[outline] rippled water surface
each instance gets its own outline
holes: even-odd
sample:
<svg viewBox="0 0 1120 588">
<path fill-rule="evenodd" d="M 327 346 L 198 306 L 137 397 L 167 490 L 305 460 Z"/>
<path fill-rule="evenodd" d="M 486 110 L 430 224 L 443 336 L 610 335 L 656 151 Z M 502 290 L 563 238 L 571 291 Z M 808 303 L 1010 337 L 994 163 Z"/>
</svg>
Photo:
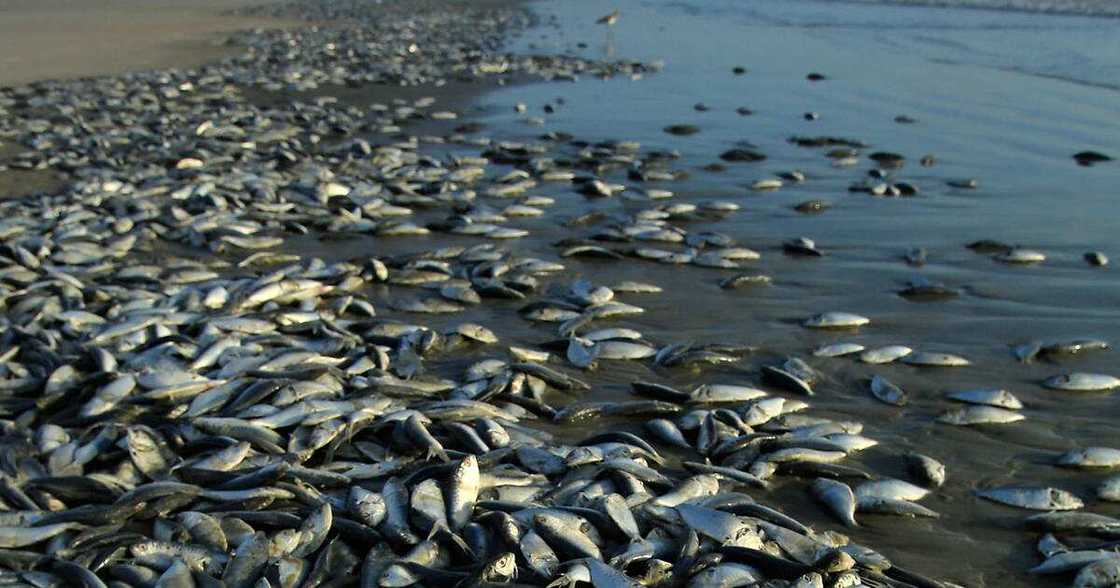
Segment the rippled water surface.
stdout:
<svg viewBox="0 0 1120 588">
<path fill-rule="evenodd" d="M 855 459 L 885 475 L 906 476 L 898 455 L 914 448 L 949 463 L 950 482 L 923 503 L 945 515 L 936 522 L 864 515 L 854 537 L 900 558 L 919 571 L 976 586 L 1041 585 L 1023 571 L 1038 560 L 1021 511 L 981 501 L 971 494 L 978 487 L 1017 483 L 1061 486 L 1082 496 L 1092 512 L 1119 515 L 1120 508 L 1096 501 L 1093 487 L 1105 474 L 1059 470 L 1050 464 L 1059 451 L 1083 445 L 1120 446 L 1115 396 L 1053 392 L 1038 385 L 1043 378 L 1067 370 L 1120 374 L 1113 351 L 1057 363 L 1019 364 L 1009 346 L 1026 341 L 1090 337 L 1120 341 L 1120 280 L 1114 268 L 1091 268 L 1081 255 L 1095 249 L 1117 256 L 1119 163 L 1080 168 L 1070 156 L 1085 149 L 1120 154 L 1120 37 L 1115 19 L 997 11 L 779 0 L 624 0 L 610 4 L 588 0 L 533 4 L 543 25 L 518 41 L 518 50 L 665 60 L 664 72 L 639 81 L 619 80 L 516 86 L 485 95 L 482 119 L 502 135 L 531 139 L 548 130 L 563 130 L 585 140 L 636 139 L 647 149 L 676 149 L 682 156 L 675 167 L 690 173 L 689 179 L 665 185 L 679 201 L 734 200 L 744 208 L 723 220 L 688 223 L 686 230 L 718 230 L 763 253 L 756 270 L 774 277 L 772 287 L 726 291 L 717 286 L 725 272 L 694 267 L 670 267 L 641 261 L 603 262 L 567 260 L 574 273 L 605 283 L 634 278 L 663 285 L 667 293 L 636 300 L 648 313 L 627 322 L 655 341 L 724 341 L 757 345 L 760 351 L 737 368 L 712 373 L 654 373 L 642 365 L 611 366 L 599 377 L 618 384 L 595 390 L 603 398 L 626 398 L 628 381 L 648 377 L 676 382 L 755 380 L 757 366 L 788 354 L 806 357 L 815 346 L 838 339 L 870 345 L 901 343 L 920 349 L 960 353 L 974 361 L 971 367 L 947 370 L 865 366 L 848 359 L 810 360 L 828 376 L 811 402 L 818 413 L 863 421 L 880 444 Z M 847 191 L 873 167 L 865 157 L 856 168 L 834 168 L 821 150 L 796 147 L 786 140 L 793 135 L 847 137 L 907 156 L 908 164 L 894 175 L 922 189 L 916 198 L 884 199 Z M 1024 423 L 960 429 L 935 423 L 935 416 L 952 407 L 943 397 L 946 389 L 1005 386 L 1026 402 Z M 622 198 L 589 201 L 564 186 L 545 186 L 536 192 L 557 197 L 561 218 L 596 210 L 625 213 L 647 205 Z M 1002 265 L 963 246 L 978 239 L 994 239 L 1046 252 L 1046 263 L 1027 267 Z M 871 316 L 873 324 L 857 333 L 824 334 L 805 330 L 797 323 L 811 313 L 841 309 Z M 552 215 L 521 224 L 534 233 L 516 246 L 527 252 L 556 254 L 553 241 L 590 232 L 560 227 Z M 773 498 L 796 516 L 833 526 L 799 480 L 775 488 Z M 916 275 L 943 282 L 963 291 L 956 300 L 911 303 L 895 292 Z M 874 402 L 863 381 L 880 373 L 908 389 L 914 401 L 903 410 Z M 731 163 L 722 174 L 702 170 L 722 152 L 746 141 L 770 156 L 761 163 Z M 804 171 L 809 181 L 764 194 L 748 189 L 755 180 L 793 169 Z M 781 241 L 801 234 L 813 238 L 828 254 L 819 260 L 783 255 Z M 791 206 L 809 199 L 827 199 L 833 208 L 814 217 L 796 213 Z M 909 267 L 901 258 L 912 247 L 926 247 L 930 258 L 923 268 Z M 618 5 L 623 17 L 610 33 L 592 21 Z M 699 134 L 677 138 L 660 129 L 676 122 L 698 125 Z M 528 125 L 511 107 L 521 101 L 544 125 Z M 532 341 L 545 337 L 549 327 L 512 326 Z M 977 178 L 976 190 L 951 188 L 946 180 Z M 917 159 L 934 153 L 938 165 L 919 168 Z M 806 82 L 809 71 L 828 75 L 824 82 Z M 913 116 L 917 124 L 894 123 L 897 115 Z M 752 117 L 735 114 L 738 106 L 753 110 Z M 546 102 L 557 106 L 554 115 L 541 111 Z M 747 75 L 732 75 L 733 66 L 747 67 Z M 803 120 L 809 110 L 820 114 L 817 121 Z M 623 171 L 608 178 L 626 184 Z"/>
</svg>

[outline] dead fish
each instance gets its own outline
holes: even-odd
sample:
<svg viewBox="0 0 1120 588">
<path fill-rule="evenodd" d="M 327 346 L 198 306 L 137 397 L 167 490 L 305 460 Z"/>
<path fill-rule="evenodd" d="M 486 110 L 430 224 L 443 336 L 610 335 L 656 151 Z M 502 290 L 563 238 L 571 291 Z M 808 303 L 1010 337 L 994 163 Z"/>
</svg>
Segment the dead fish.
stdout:
<svg viewBox="0 0 1120 588">
<path fill-rule="evenodd" d="M 935 511 L 917 503 L 900 499 L 879 497 L 861 498 L 857 505 L 857 512 L 871 514 L 882 514 L 896 516 L 930 518 L 939 518 L 940 514 Z"/>
<path fill-rule="evenodd" d="M 894 406 L 903 407 L 909 403 L 909 395 L 903 390 L 894 384 L 879 375 L 874 375 L 870 381 L 869 387 L 873 396 L 880 401 Z"/>
<path fill-rule="evenodd" d="M 1057 390 L 1084 392 L 1107 391 L 1120 386 L 1120 378 L 1111 375 L 1080 372 L 1056 375 L 1042 381 L 1045 387 Z"/>
<path fill-rule="evenodd" d="M 864 482 L 854 490 L 858 501 L 862 501 L 866 499 L 879 498 L 912 501 L 920 500 L 929 494 L 929 490 L 901 480 L 891 479 Z"/>
<path fill-rule="evenodd" d="M 901 345 L 890 345 L 863 351 L 860 355 L 860 362 L 872 364 L 886 364 L 907 356 L 914 351 L 909 347 Z"/>
<path fill-rule="evenodd" d="M 1079 570 L 1085 566 L 1104 559 L 1120 557 L 1120 553 L 1114 551 L 1098 550 L 1080 550 L 1078 551 L 1066 551 L 1049 556 L 1044 562 L 1028 570 L 1028 573 L 1037 575 L 1058 574 Z"/>
<path fill-rule="evenodd" d="M 1041 351 L 1042 343 L 1035 341 L 1030 342 L 1018 345 L 1012 347 L 1012 353 L 1016 359 L 1023 363 L 1032 363 Z"/>
<path fill-rule="evenodd" d="M 519 546 L 521 553 L 529 568 L 538 575 L 545 578 L 552 578 L 555 570 L 561 563 L 558 557 L 551 547 L 533 530 L 529 530 L 522 536 Z"/>
<path fill-rule="evenodd" d="M 560 555 L 569 559 L 574 559 L 584 557 L 598 560 L 602 559 L 601 553 L 597 545 L 578 527 L 568 520 L 549 512 L 542 512 L 535 515 L 532 520 L 534 528 L 550 547 Z"/>
<path fill-rule="evenodd" d="M 866 348 L 862 345 L 853 343 L 837 343 L 826 345 L 819 347 L 813 351 L 813 355 L 817 357 L 840 357 L 861 352 Z"/>
<path fill-rule="evenodd" d="M 1058 457 L 1056 464 L 1060 466 L 1082 468 L 1111 468 L 1120 466 L 1120 449 L 1104 447 L 1089 447 L 1071 450 Z"/>
<path fill-rule="evenodd" d="M 734 289 L 751 286 L 762 286 L 771 284 L 773 280 L 770 276 L 762 274 L 757 274 L 743 273 L 723 279 L 718 283 L 722 289 Z"/>
<path fill-rule="evenodd" d="M 923 352 L 919 351 L 907 355 L 901 358 L 902 362 L 910 365 L 922 367 L 962 367 L 972 365 L 968 360 L 960 356 L 948 353 L 930 352 Z"/>
<path fill-rule="evenodd" d="M 721 545 L 730 545 L 756 549 L 762 547 L 762 541 L 754 525 L 747 518 L 738 516 L 718 510 L 685 503 L 681 503 L 674 508 L 685 525 L 698 533 L 715 541 Z"/>
<path fill-rule="evenodd" d="M 855 328 L 866 325 L 870 323 L 870 319 L 859 315 L 845 312 L 826 312 L 809 318 L 803 323 L 805 327 L 817 329 L 844 329 Z"/>
<path fill-rule="evenodd" d="M 815 199 L 799 203 L 793 207 L 797 212 L 811 214 L 823 212 L 832 206 L 830 203 L 824 200 Z"/>
<path fill-rule="evenodd" d="M 675 489 L 654 499 L 652 503 L 661 506 L 674 507 L 689 500 L 704 496 L 710 496 L 716 494 L 719 489 L 719 480 L 713 475 L 697 475 L 689 478 L 680 483 Z"/>
<path fill-rule="evenodd" d="M 984 405 L 1013 410 L 1018 410 L 1023 408 L 1021 401 L 1008 391 L 1001 389 L 971 389 L 951 392 L 947 394 L 947 398 L 971 404 Z"/>
<path fill-rule="evenodd" d="M 1056 538 L 1052 533 L 1046 533 L 1038 542 L 1037 549 L 1044 558 L 1049 558 L 1057 554 L 1071 551 L 1069 547 Z"/>
<path fill-rule="evenodd" d="M 1097 495 L 1099 499 L 1111 502 L 1120 502 L 1120 475 L 1108 477 L 1097 486 Z"/>
<path fill-rule="evenodd" d="M 83 525 L 76 523 L 68 522 L 27 528 L 17 527 L 0 527 L 0 547 L 7 549 L 16 549 L 26 547 L 49 539 L 67 531 L 82 529 Z"/>
<path fill-rule="evenodd" d="M 996 255 L 994 259 L 1003 263 L 1024 265 L 1027 264 L 1037 264 L 1043 262 L 1046 258 L 1045 254 L 1036 250 L 1016 248 Z"/>
<path fill-rule="evenodd" d="M 1072 586 L 1076 588 L 1105 588 L 1115 586 L 1120 582 L 1120 558 L 1105 558 L 1089 564 L 1082 568 L 1074 579 Z"/>
<path fill-rule="evenodd" d="M 1069 355 L 1076 355 L 1088 351 L 1107 350 L 1111 348 L 1110 344 L 1106 341 L 1095 339 L 1075 339 L 1071 340 L 1053 342 L 1042 345 L 1039 351 L 1040 354 L 1056 356 Z"/>
<path fill-rule="evenodd" d="M 447 485 L 448 494 L 447 498 L 448 518 L 453 530 L 458 530 L 469 522 L 481 487 L 479 466 L 476 457 L 471 454 L 462 459 L 453 471 L 448 487 Z"/>
<path fill-rule="evenodd" d="M 958 409 L 950 410 L 938 416 L 937 421 L 946 424 L 962 426 L 969 426 L 987 424 L 1003 424 L 1021 421 L 1026 418 L 1020 413 L 996 407 L 984 405 L 976 405 Z"/>
<path fill-rule="evenodd" d="M 979 490 L 976 491 L 977 496 L 999 503 L 1015 507 L 1034 510 L 1074 510 L 1082 508 L 1084 504 L 1080 499 L 1069 492 L 1051 487 L 1016 487 L 1012 486 Z"/>
<path fill-rule="evenodd" d="M 616 569 L 597 559 L 585 559 L 585 564 L 589 570 L 591 584 L 596 587 L 611 588 L 637 588 L 642 585 Z"/>
<path fill-rule="evenodd" d="M 936 487 L 942 486 L 946 480 L 947 474 L 946 466 L 942 463 L 928 456 L 915 453 L 911 453 L 906 456 L 907 463 L 910 473 L 926 484 Z"/>
<path fill-rule="evenodd" d="M 644 423 L 644 427 L 659 440 L 665 443 L 686 449 L 692 449 L 692 444 L 688 442 L 681 430 L 675 424 L 668 420 L 664 419 L 652 419 Z"/>
<path fill-rule="evenodd" d="M 835 516 L 846 525 L 852 527 L 859 526 L 855 519 L 856 501 L 855 496 L 851 488 L 842 482 L 825 478 L 819 478 L 813 482 L 811 489 L 815 497 L 826 505 Z"/>
<path fill-rule="evenodd" d="M 259 575 L 267 563 L 269 555 L 268 549 L 269 545 L 268 536 L 262 532 L 257 532 L 237 547 L 222 574 L 221 580 L 228 586 L 240 588 L 249 588 Z"/>
<path fill-rule="evenodd" d="M 1108 265 L 1110 260 L 1104 253 L 1098 251 L 1086 252 L 1083 257 L 1090 266 L 1099 267 L 1103 267 Z"/>
<path fill-rule="evenodd" d="M 783 242 L 783 250 L 790 254 L 811 257 L 824 257 L 824 252 L 817 248 L 815 241 L 806 237 L 800 237 Z"/>
<path fill-rule="evenodd" d="M 1114 537 L 1120 534 L 1120 519 L 1094 513 L 1068 512 L 1051 512 L 1030 516 L 1025 521 L 1027 528 L 1049 532 L 1068 533 L 1091 533 Z"/>
<path fill-rule="evenodd" d="M 764 379 L 772 384 L 791 391 L 809 396 L 812 396 L 814 393 L 810 384 L 800 377 L 780 367 L 774 366 L 762 366 L 761 370 Z"/>
<path fill-rule="evenodd" d="M 955 297 L 960 294 L 957 290 L 939 282 L 932 281 L 922 278 L 916 278 L 909 281 L 908 285 L 899 291 L 899 295 L 912 300 L 923 301 L 943 300 Z"/>
</svg>

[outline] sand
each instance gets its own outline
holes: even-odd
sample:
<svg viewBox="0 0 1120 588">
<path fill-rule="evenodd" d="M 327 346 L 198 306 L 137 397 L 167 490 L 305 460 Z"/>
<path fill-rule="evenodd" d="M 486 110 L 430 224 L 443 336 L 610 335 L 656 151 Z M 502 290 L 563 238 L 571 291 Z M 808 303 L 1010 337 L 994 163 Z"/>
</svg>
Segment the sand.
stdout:
<svg viewBox="0 0 1120 588">
<path fill-rule="evenodd" d="M 19 85 L 41 80 L 103 75 L 167 67 L 193 67 L 234 53 L 237 49 L 223 45 L 228 33 L 249 28 L 292 25 L 286 21 L 227 15 L 229 9 L 259 3 L 263 0 L 7 0 L 0 5 L 0 86 Z"/>
</svg>

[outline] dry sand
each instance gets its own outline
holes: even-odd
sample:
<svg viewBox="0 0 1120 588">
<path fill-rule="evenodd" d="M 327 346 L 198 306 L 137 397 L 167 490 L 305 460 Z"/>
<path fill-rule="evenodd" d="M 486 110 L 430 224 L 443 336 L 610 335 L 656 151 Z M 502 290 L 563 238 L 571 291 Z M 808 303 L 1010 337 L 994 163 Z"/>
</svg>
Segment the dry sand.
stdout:
<svg viewBox="0 0 1120 588">
<path fill-rule="evenodd" d="M 3 0 L 0 4 L 0 86 L 18 85 L 40 80 L 91 76 L 167 67 L 192 67 L 229 55 L 235 49 L 222 45 L 227 33 L 262 26 L 287 26 L 290 22 L 226 15 L 228 9 L 261 3 L 266 0 Z"/>
</svg>

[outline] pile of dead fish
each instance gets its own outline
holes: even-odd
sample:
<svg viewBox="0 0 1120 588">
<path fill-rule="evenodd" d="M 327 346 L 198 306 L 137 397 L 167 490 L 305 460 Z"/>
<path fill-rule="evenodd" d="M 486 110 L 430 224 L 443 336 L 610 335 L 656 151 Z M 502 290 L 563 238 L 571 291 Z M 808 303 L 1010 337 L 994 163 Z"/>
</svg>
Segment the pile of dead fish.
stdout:
<svg viewBox="0 0 1120 588">
<path fill-rule="evenodd" d="M 718 281 L 726 289 L 766 285 L 771 278 L 748 269 L 762 254 L 723 233 L 691 226 L 736 213 L 735 202 L 675 202 L 664 184 L 681 179 L 674 152 L 646 151 L 631 141 L 587 143 L 556 132 L 519 142 L 491 139 L 428 99 L 355 105 L 313 92 L 331 86 L 446 84 L 464 80 L 640 76 L 656 65 L 499 53 L 502 40 L 532 23 L 519 7 L 442 11 L 443 3 L 314 0 L 254 10 L 328 24 L 238 35 L 245 54 L 199 70 L 156 72 L 0 89 L 0 138 L 26 148 L 3 165 L 66 173 L 66 185 L 50 195 L 0 202 L 0 391 L 0 577 L 11 586 L 372 586 L 521 584 L 559 586 L 949 586 L 905 569 L 817 520 L 817 529 L 772 507 L 775 489 L 813 496 L 836 523 L 856 528 L 866 516 L 939 517 L 920 502 L 946 480 L 946 466 L 928 455 L 906 454 L 911 480 L 887 478 L 845 461 L 876 443 L 858 422 L 814 417 L 809 402 L 823 376 L 801 357 L 787 357 L 733 383 L 705 376 L 704 368 L 739 364 L 756 349 L 736 342 L 656 341 L 609 321 L 645 314 L 641 299 L 662 291 L 656 284 L 570 280 L 564 263 L 496 245 L 528 235 L 527 221 L 546 215 L 559 199 L 627 199 L 624 212 L 595 211 L 567 219 L 566 227 L 587 232 L 555 243 L 560 260 L 628 258 L 730 272 Z M 1027 522 L 1066 540 L 1045 539 L 1043 573 L 1075 571 L 1099 580 L 1118 570 L 1111 545 L 1083 541 L 1081 535 L 1111 535 L 1120 523 L 1101 515 L 1068 513 L 1035 516 Z M 870 365 L 902 361 L 918 367 L 968 365 L 968 359 L 943 352 L 837 343 L 815 350 L 814 357 L 853 356 Z M 692 373 L 690 390 L 644 380 L 629 382 L 633 398 L 609 400 L 596 380 L 612 361 Z M 951 424 L 1012 422 L 1023 405 L 1002 389 L 952 392 L 969 407 L 941 418 Z M 1007 505 L 1048 510 L 1080 508 L 1080 498 L 1054 488 L 993 488 L 978 495 Z M 531 337 L 452 317 L 475 308 L 523 318 Z M 872 324 L 869 317 L 834 310 L 805 318 L 804 329 L 849 329 Z M 1120 465 L 1113 449 L 1089 448 L 1058 460 L 1069 468 Z M 1098 374 L 1056 375 L 1051 387 L 1073 390 L 1120 386 Z M 836 165 L 851 165 L 864 144 L 802 137 L 806 147 L 832 146 Z M 901 407 L 907 392 L 878 375 L 868 383 L 873 398 Z M 1099 341 L 1028 345 L 1021 357 L 1099 348 Z M 573 439 L 564 424 L 609 418 L 619 429 Z M 781 245 L 787 254 L 820 257 L 826 250 L 801 236 Z M 909 184 L 883 177 L 866 189 L 876 195 L 908 195 Z M 451 129 L 413 137 L 403 131 L 410 123 L 443 121 Z M 754 184 L 761 191 L 806 179 L 793 171 Z M 274 90 L 301 94 L 276 108 L 260 95 Z M 343 251 L 309 255 L 303 248 L 319 238 Z M 1120 482 L 1103 480 L 1099 497 L 1114 501 Z M 946 295 L 944 287 L 914 283 L 915 295 Z M 723 160 L 747 162 L 763 155 L 738 149 Z M 442 235 L 471 245 L 430 246 Z M 533 193 L 545 185 L 559 186 L 563 197 Z M 1022 250 L 1001 261 L 1028 262 Z M 604 179 L 622 172 L 630 185 Z"/>
<path fill-rule="evenodd" d="M 417 118 L 454 119 L 454 113 L 431 112 L 432 100 L 357 108 L 320 97 L 277 111 L 252 104 L 241 89 L 310 90 L 322 84 L 437 83 L 454 78 L 533 73 L 555 78 L 641 72 L 640 64 L 591 64 L 568 58 L 511 59 L 485 50 L 506 29 L 524 25 L 519 11 L 449 17 L 398 4 L 374 17 L 367 9 L 354 26 L 253 33 L 244 38 L 245 56 L 208 68 L 39 85 L 4 91 L 4 134 L 29 148 L 8 165 L 68 172 L 74 181 L 61 194 L 3 203 L 3 364 L 0 562 L 14 585 L 279 586 L 436 584 L 746 585 L 768 580 L 790 585 L 931 584 L 837 533 L 817 532 L 742 492 L 785 470 L 838 472 L 841 466 L 812 465 L 824 454 L 831 463 L 862 442 L 853 423 L 834 430 L 792 414 L 807 407 L 745 387 L 709 385 L 687 395 L 636 383 L 650 401 L 556 403 L 555 393 L 584 395 L 589 384 L 549 362 L 548 344 L 493 354 L 499 335 L 475 322 L 441 328 L 379 317 L 388 308 L 409 313 L 455 313 L 489 298 L 524 300 L 564 266 L 483 245 L 328 262 L 281 250 L 290 237 L 306 234 L 424 235 L 436 231 L 501 240 L 523 235 L 508 220 L 541 215 L 551 200 L 522 195 L 538 181 L 570 181 L 612 147 L 588 148 L 570 168 L 547 162 L 545 146 L 482 142 L 483 156 L 429 157 L 417 140 L 400 137 L 400 125 Z M 724 345 L 652 345 L 627 332 L 589 332 L 590 322 L 643 311 L 615 300 L 613 290 L 580 282 L 521 308 L 527 318 L 563 321 L 564 356 L 585 369 L 600 361 L 651 359 L 667 367 L 731 362 L 745 351 Z M 641 417 L 665 444 L 694 446 L 718 462 L 676 462 L 633 433 L 618 432 L 564 444 L 537 425 L 595 416 Z M 473 204 L 492 161 L 513 164 L 535 159 L 527 169 L 489 178 L 484 198 L 518 200 L 495 208 Z M 716 235 L 699 235 L 694 244 L 724 252 L 697 261 L 717 264 L 752 256 Z M 357 18 L 338 3 L 297 4 L 309 19 Z M 636 217 L 624 233 L 653 238 L 661 212 Z M 369 293 L 377 286 L 418 291 L 385 303 Z M 415 212 L 459 209 L 457 213 L 412 223 Z M 454 366 L 480 354 L 490 355 L 455 374 Z M 657 178 L 657 156 L 638 173 Z M 427 142 L 473 143 L 464 134 Z M 612 190 L 588 180 L 588 193 Z M 361 135 L 398 138 L 374 144 Z"/>
<path fill-rule="evenodd" d="M 898 479 L 867 481 L 853 491 L 836 477 L 871 478 L 866 472 L 834 463 L 874 442 L 858 435 L 861 425 L 800 416 L 807 404 L 746 386 L 706 384 L 687 394 L 656 384 L 634 383 L 635 391 L 651 400 L 552 406 L 557 393 L 582 394 L 590 385 L 550 362 L 548 351 L 510 345 L 507 358 L 492 355 L 499 336 L 480 324 L 462 323 L 443 329 L 378 317 L 374 301 L 362 294 L 372 283 L 431 289 L 429 300 L 475 305 L 484 296 L 522 298 L 536 291 L 535 282 L 563 269 L 559 264 L 512 256 L 489 245 L 447 248 L 417 255 L 328 263 L 313 258 L 253 275 L 218 262 L 139 264 L 141 236 L 221 242 L 173 199 L 156 211 L 151 196 L 81 183 L 72 197 L 21 202 L 22 215 L 5 223 L 4 431 L 2 557 L 14 580 L 38 584 L 292 586 L 348 583 L 357 575 L 363 585 L 400 586 L 441 582 L 624 585 L 747 585 L 767 580 L 790 585 L 936 585 L 837 533 L 816 531 L 751 497 L 776 474 L 821 476 L 812 489 L 844 523 L 854 524 L 854 508 L 879 512 L 933 517 L 914 502 L 927 491 Z M 614 299 L 614 290 L 579 280 L 522 309 L 526 315 L 553 308 L 567 337 L 566 358 L 586 368 L 599 361 L 651 359 L 667 366 L 733 361 L 743 350 L 725 346 L 647 344 L 627 329 L 589 329 L 594 321 L 643 311 Z M 645 425 L 661 442 L 698 452 L 706 461 L 676 463 L 637 435 L 618 431 L 564 444 L 534 424 L 594 416 L 652 417 Z M 491 355 L 454 373 L 455 358 Z M 621 284 L 619 292 L 656 292 L 651 285 Z"/>
</svg>

